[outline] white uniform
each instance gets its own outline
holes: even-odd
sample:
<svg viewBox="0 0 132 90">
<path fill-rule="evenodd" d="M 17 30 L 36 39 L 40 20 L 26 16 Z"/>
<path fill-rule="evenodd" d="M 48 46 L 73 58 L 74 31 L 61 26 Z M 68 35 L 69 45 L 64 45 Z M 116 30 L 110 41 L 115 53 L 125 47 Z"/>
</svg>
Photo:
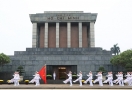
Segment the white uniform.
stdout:
<svg viewBox="0 0 132 90">
<path fill-rule="evenodd" d="M 36 86 L 40 85 L 39 79 L 41 79 L 39 74 L 37 72 L 34 76 L 33 74 L 34 78 L 28 83 L 34 83 L 35 81 L 36 85 Z"/>
<path fill-rule="evenodd" d="M 112 86 L 113 86 L 113 81 L 112 83 L 113 78 L 113 74 L 108 74 L 107 77 L 109 78 L 102 83 L 106 83 L 109 82 L 109 85 Z"/>
<path fill-rule="evenodd" d="M 79 76 L 78 79 L 77 78 L 74 82 L 73 80 L 74 83 L 78 81 L 79 81 L 81 87 L 82 85 L 82 73 L 80 73 L 76 75 Z"/>
<path fill-rule="evenodd" d="M 15 73 L 14 76 L 13 81 L 14 79 L 14 86 L 18 86 L 19 84 L 20 77 L 18 73 Z"/>
<path fill-rule="evenodd" d="M 119 81 L 119 86 L 124 86 L 123 78 L 123 74 L 120 74 L 119 76 L 119 80 L 118 83 Z"/>
<path fill-rule="evenodd" d="M 53 76 L 54 81 L 56 77 L 56 73 L 54 71 Z"/>
<path fill-rule="evenodd" d="M 87 83 L 89 81 L 90 82 L 90 86 L 93 86 L 92 80 L 93 78 L 92 72 L 91 74 L 90 72 L 88 76 L 87 74 L 88 78 L 84 83 Z"/>
<path fill-rule="evenodd" d="M 121 74 L 116 75 L 117 77 L 117 79 L 113 81 L 118 83 L 116 83 L 117 85 L 119 82 L 119 86 L 124 86 L 123 78 L 123 74 L 119 73 Z"/>
<path fill-rule="evenodd" d="M 38 85 L 40 85 L 39 79 L 40 80 L 41 79 L 39 74 L 36 74 L 34 80 L 35 78 L 36 83 L 36 87 Z"/>
<path fill-rule="evenodd" d="M 99 86 L 103 86 L 102 79 L 102 74 L 100 73 L 96 75 L 97 77 L 97 78 L 94 82 L 94 83 L 99 82 Z"/>
<path fill-rule="evenodd" d="M 113 76 L 112 72 L 109 76 L 110 80 L 109 78 L 109 85 L 112 86 L 113 86 Z"/>
<path fill-rule="evenodd" d="M 68 80 L 67 78 L 64 82 L 63 80 L 63 83 L 67 84 L 66 83 L 70 82 L 70 86 L 72 86 L 72 74 L 70 73 L 68 75 L 67 73 L 68 76 Z"/>
<path fill-rule="evenodd" d="M 130 79 L 129 84 L 130 82 L 130 86 L 132 86 L 132 73 L 131 71 Z"/>
<path fill-rule="evenodd" d="M 124 83 L 128 83 L 129 86 L 130 84 L 130 76 L 129 72 L 126 76 L 125 74 L 126 80 L 125 78 Z"/>
</svg>

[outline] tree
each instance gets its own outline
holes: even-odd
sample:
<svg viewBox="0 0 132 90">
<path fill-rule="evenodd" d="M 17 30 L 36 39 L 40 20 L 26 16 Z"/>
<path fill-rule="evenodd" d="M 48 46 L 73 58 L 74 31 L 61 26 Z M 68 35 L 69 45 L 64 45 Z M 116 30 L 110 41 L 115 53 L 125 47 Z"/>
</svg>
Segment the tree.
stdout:
<svg viewBox="0 0 132 90">
<path fill-rule="evenodd" d="M 132 50 L 127 50 L 123 52 L 118 55 L 114 56 L 110 61 L 113 65 L 119 65 L 125 68 L 127 72 L 128 71 L 132 71 Z"/>
<path fill-rule="evenodd" d="M 4 66 L 2 65 L 9 63 L 10 62 L 10 58 L 6 55 L 4 53 L 0 53 L 0 66 Z"/>
<path fill-rule="evenodd" d="M 100 66 L 98 70 L 98 72 L 100 72 L 105 73 L 106 71 L 103 66 Z"/>
<path fill-rule="evenodd" d="M 114 55 L 118 55 L 120 53 L 120 49 L 117 45 L 119 44 L 117 44 L 113 45 L 113 47 L 111 49 L 112 53 L 114 53 Z"/>
<path fill-rule="evenodd" d="M 21 77 L 24 72 L 25 72 L 23 67 L 21 66 L 20 65 L 17 69 L 17 70 L 19 73 Z"/>
</svg>

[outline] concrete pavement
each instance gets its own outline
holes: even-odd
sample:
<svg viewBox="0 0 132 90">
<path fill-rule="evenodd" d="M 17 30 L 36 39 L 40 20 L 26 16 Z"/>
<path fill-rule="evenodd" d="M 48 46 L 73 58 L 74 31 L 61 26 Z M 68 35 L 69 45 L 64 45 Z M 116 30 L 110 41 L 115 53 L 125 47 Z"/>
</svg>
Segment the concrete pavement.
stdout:
<svg viewBox="0 0 132 90">
<path fill-rule="evenodd" d="M 73 90 L 77 89 L 76 90 L 82 89 L 86 90 L 84 89 L 90 89 L 88 90 L 95 89 L 93 90 L 101 89 L 102 90 L 111 89 L 115 90 L 114 89 L 118 90 L 119 89 L 125 90 L 132 89 L 132 86 L 126 86 L 128 85 L 122 86 L 115 85 L 113 86 L 106 85 L 102 86 L 98 86 L 98 84 L 93 85 L 95 86 L 90 86 L 87 84 L 82 85 L 84 86 L 79 86 L 79 84 L 73 84 L 73 86 L 69 86 L 69 84 L 41 84 L 40 86 L 36 86 L 33 84 L 27 84 L 29 85 L 23 84 L 18 85 L 20 86 L 14 86 L 13 84 L 7 85 L 9 84 L 1 84 L 0 87 L 0 89 L 7 89 L 5 90 L 10 89 L 22 89 L 20 90 L 24 89 L 24 90 L 28 89 L 32 89 L 39 90 L 40 89 L 51 90 L 64 89 L 62 90 L 71 89 L 69 90 L 75 89 Z"/>
<path fill-rule="evenodd" d="M 42 89 L 45 90 L 68 90 L 66 89 Z M 110 89 L 113 90 L 130 90 L 128 89 Z M 99 90 L 97 89 L 82 89 L 85 90 Z M 70 90 L 83 90 L 81 89 L 67 89 Z M 19 90 L 30 90 L 28 89 L 16 89 Z M 6 89 L 7 90 L 15 90 L 13 89 Z M 33 89 L 36 90 L 43 90 L 41 89 Z M 99 89 L 102 90 L 107 90 L 105 89 Z M 5 90 L 5 89 L 1 89 L 1 90 Z"/>
</svg>

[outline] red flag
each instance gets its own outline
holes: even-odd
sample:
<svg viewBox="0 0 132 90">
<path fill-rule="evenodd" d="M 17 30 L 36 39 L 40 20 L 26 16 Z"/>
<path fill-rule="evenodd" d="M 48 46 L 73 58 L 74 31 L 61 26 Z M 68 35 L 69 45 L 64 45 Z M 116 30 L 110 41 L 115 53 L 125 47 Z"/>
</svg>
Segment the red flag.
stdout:
<svg viewBox="0 0 132 90">
<path fill-rule="evenodd" d="M 40 77 L 41 77 L 45 84 L 47 83 L 46 76 L 46 65 L 42 67 L 39 72 Z"/>
</svg>

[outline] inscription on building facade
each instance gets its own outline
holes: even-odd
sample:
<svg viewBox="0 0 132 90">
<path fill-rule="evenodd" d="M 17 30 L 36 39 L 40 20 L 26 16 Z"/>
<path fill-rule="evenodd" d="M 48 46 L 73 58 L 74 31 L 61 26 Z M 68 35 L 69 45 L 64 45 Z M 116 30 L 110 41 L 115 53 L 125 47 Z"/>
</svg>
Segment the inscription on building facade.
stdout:
<svg viewBox="0 0 132 90">
<path fill-rule="evenodd" d="M 56 16 L 47 17 L 47 20 L 79 20 L 79 17 L 78 16 L 74 16 L 70 14 L 56 14 Z"/>
</svg>

